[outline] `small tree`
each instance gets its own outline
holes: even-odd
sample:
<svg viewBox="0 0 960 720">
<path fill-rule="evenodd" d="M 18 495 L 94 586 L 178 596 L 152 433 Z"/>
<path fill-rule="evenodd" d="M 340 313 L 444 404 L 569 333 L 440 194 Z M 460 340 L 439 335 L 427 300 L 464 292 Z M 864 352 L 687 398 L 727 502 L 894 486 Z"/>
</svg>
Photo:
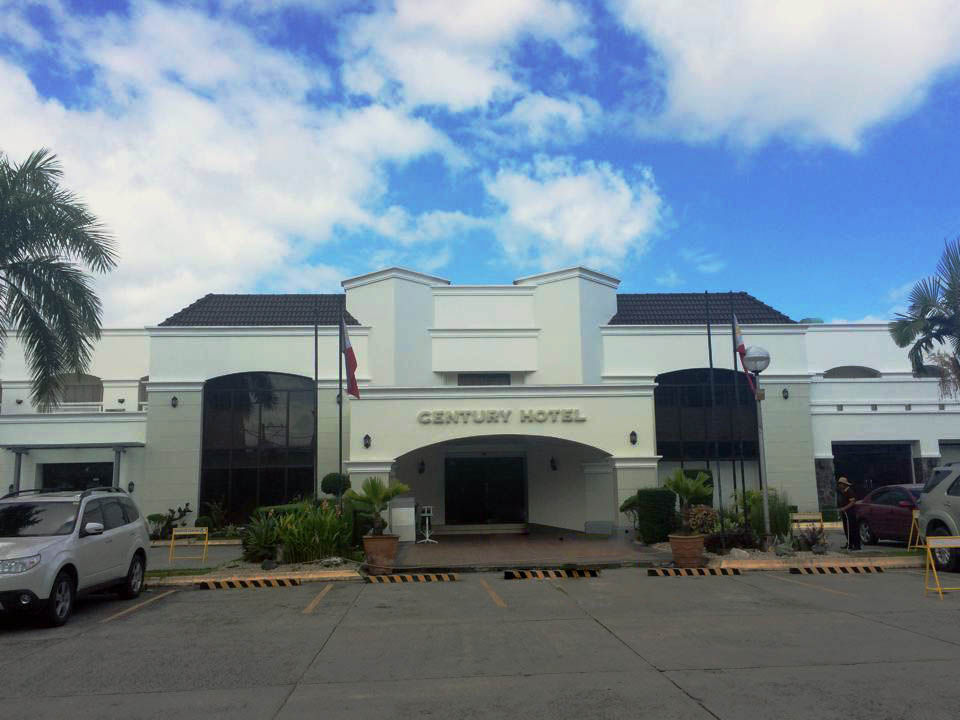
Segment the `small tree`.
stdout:
<svg viewBox="0 0 960 720">
<path fill-rule="evenodd" d="M 391 486 L 386 485 L 381 479 L 375 476 L 370 476 L 363 481 L 361 488 L 362 492 L 358 493 L 352 489 L 348 490 L 345 497 L 359 506 L 362 512 L 372 517 L 373 521 L 372 535 L 383 535 L 385 524 L 381 514 L 387 507 L 389 502 L 396 497 L 410 491 L 410 487 L 400 482 Z"/>
<path fill-rule="evenodd" d="M 321 489 L 323 493 L 336 496 L 338 498 L 351 488 L 351 484 L 348 475 L 332 472 L 324 476 L 321 482 Z"/>
</svg>

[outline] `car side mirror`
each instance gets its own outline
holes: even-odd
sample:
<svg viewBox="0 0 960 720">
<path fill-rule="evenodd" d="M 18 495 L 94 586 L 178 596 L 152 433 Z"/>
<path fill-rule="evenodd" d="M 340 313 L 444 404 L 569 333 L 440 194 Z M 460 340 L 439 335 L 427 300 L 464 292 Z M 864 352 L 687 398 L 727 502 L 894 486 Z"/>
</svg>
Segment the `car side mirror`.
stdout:
<svg viewBox="0 0 960 720">
<path fill-rule="evenodd" d="M 901 507 L 904 508 L 912 509 L 916 507 L 916 505 L 910 501 L 906 500 L 902 500 L 897 504 Z"/>
<path fill-rule="evenodd" d="M 84 526 L 83 531 L 83 536 L 94 535 L 99 535 L 103 533 L 104 527 L 102 523 L 94 522 L 89 522 Z"/>
</svg>

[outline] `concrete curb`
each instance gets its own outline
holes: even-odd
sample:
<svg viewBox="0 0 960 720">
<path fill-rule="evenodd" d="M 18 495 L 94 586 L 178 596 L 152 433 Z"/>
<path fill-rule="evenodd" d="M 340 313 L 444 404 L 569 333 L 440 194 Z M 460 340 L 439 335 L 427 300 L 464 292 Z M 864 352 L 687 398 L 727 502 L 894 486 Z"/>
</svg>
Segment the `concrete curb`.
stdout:
<svg viewBox="0 0 960 720">
<path fill-rule="evenodd" d="M 881 567 L 885 569 L 910 568 L 918 568 L 923 566 L 924 558 L 905 556 L 894 557 L 880 556 L 852 555 L 844 558 L 816 559 L 806 559 L 794 557 L 785 557 L 774 560 L 734 560 L 724 559 L 717 563 L 711 564 L 709 567 L 759 571 L 789 570 L 789 568 L 821 568 L 859 566 Z"/>
<path fill-rule="evenodd" d="M 149 587 L 176 587 L 193 586 L 199 583 L 228 580 L 235 581 L 270 581 L 294 579 L 302 583 L 317 582 L 361 582 L 365 578 L 357 571 L 332 570 L 330 571 L 298 572 L 284 572 L 273 574 L 266 574 L 262 573 L 245 575 L 232 575 L 226 576 L 209 574 L 205 575 L 187 575 L 164 578 L 148 578 L 145 584 Z"/>
</svg>

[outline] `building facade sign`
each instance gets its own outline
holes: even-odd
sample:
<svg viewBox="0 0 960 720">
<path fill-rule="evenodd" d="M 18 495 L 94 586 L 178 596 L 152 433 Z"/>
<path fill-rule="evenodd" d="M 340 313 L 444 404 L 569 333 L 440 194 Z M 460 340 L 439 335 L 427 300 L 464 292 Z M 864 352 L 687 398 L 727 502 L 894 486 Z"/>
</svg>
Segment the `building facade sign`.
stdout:
<svg viewBox="0 0 960 720">
<path fill-rule="evenodd" d="M 423 425 L 463 424 L 474 423 L 478 424 L 511 423 L 531 423 L 535 424 L 556 423 L 582 423 L 588 421 L 578 408 L 563 408 L 561 409 L 521 409 L 516 415 L 513 410 L 505 409 L 467 410 L 424 410 L 417 413 L 417 422 Z"/>
</svg>

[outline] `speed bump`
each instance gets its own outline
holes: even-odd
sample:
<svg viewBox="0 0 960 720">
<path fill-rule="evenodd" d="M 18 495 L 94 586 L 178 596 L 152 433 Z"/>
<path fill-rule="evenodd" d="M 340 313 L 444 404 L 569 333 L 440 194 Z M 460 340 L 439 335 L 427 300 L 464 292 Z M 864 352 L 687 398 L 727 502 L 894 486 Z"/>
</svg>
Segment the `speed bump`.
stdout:
<svg viewBox="0 0 960 720">
<path fill-rule="evenodd" d="M 816 567 L 792 567 L 788 569 L 791 574 L 809 574 L 830 575 L 853 574 L 865 574 L 884 573 L 883 567 L 877 566 L 818 566 Z"/>
<path fill-rule="evenodd" d="M 599 576 L 599 570 L 595 569 L 557 569 L 553 570 L 508 570 L 504 571 L 504 579 L 540 579 L 563 578 L 594 578 Z"/>
<path fill-rule="evenodd" d="M 718 576 L 740 576 L 742 573 L 739 568 L 648 568 L 648 576 L 671 577 Z"/>
<path fill-rule="evenodd" d="M 196 586 L 201 589 L 225 589 L 258 588 L 289 587 L 298 586 L 302 584 L 300 578 L 252 578 L 248 579 L 234 578 L 226 579 L 197 581 Z"/>
<path fill-rule="evenodd" d="M 449 582 L 458 580 L 457 574 L 453 573 L 428 573 L 426 574 L 403 574 L 366 576 L 366 582 L 371 583 L 391 584 L 392 583 L 416 583 L 439 582 Z"/>
</svg>

